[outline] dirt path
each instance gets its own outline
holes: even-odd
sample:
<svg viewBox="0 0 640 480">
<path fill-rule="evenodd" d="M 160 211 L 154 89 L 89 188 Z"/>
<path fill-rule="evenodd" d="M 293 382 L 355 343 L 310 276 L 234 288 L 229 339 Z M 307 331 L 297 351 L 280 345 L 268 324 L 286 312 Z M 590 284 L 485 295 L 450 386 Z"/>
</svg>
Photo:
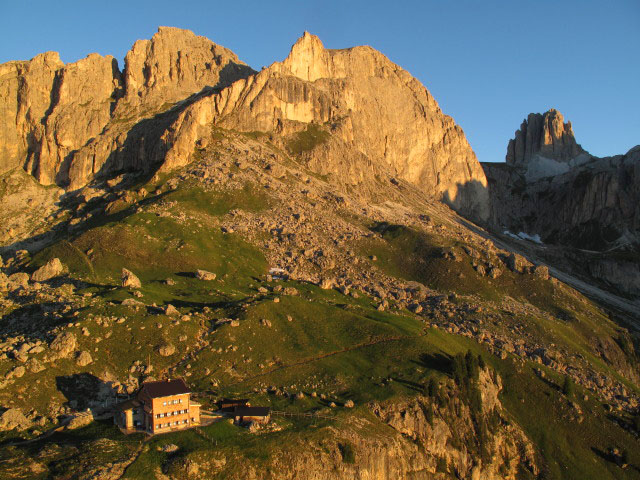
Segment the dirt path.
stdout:
<svg viewBox="0 0 640 480">
<path fill-rule="evenodd" d="M 283 365 L 269 371 L 248 377 L 233 383 L 228 384 L 228 386 L 235 386 L 257 378 L 263 377 L 286 369 L 307 364 L 330 357 L 371 346 L 389 342 L 412 338 L 416 336 L 399 336 L 397 337 L 390 337 L 355 345 L 354 346 L 324 354 L 287 365 Z M 423 336 L 426 334 L 419 334 L 418 336 Z"/>
</svg>

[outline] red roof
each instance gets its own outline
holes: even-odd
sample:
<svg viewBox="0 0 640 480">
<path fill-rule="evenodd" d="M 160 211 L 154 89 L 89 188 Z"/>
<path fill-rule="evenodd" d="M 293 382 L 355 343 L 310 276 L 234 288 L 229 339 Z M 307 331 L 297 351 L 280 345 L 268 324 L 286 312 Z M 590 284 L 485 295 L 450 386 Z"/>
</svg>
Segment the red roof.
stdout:
<svg viewBox="0 0 640 480">
<path fill-rule="evenodd" d="M 141 390 L 146 392 L 151 398 L 157 398 L 190 393 L 190 391 L 183 379 L 176 379 L 174 380 L 168 380 L 148 382 L 143 383 Z"/>
</svg>

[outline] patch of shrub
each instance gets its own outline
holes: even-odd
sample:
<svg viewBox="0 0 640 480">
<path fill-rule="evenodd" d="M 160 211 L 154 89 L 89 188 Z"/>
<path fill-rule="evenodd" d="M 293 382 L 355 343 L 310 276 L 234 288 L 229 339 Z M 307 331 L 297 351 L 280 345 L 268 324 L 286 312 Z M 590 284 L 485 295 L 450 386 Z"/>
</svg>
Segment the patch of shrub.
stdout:
<svg viewBox="0 0 640 480">
<path fill-rule="evenodd" d="M 310 123 L 304 131 L 295 133 L 288 143 L 288 149 L 294 154 L 298 155 L 311 150 L 317 146 L 325 142 L 330 136 L 329 132 L 323 130 L 318 124 Z"/>
<path fill-rule="evenodd" d="M 349 443 L 340 443 L 338 445 L 342 458 L 343 462 L 351 464 L 355 463 L 355 454 L 352 447 Z"/>
<path fill-rule="evenodd" d="M 575 392 L 575 385 L 573 380 L 569 375 L 565 376 L 562 388 L 562 393 L 568 397 L 573 397 L 573 396 Z"/>
</svg>

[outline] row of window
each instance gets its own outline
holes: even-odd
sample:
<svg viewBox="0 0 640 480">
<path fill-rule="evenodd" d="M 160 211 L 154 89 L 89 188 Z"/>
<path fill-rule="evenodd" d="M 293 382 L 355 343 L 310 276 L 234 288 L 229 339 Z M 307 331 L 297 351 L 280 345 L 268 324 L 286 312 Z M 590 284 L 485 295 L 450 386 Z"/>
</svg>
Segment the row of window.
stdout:
<svg viewBox="0 0 640 480">
<path fill-rule="evenodd" d="M 163 406 L 165 406 L 169 405 L 182 403 L 182 399 L 174 399 L 176 400 L 165 401 L 163 402 Z"/>
<path fill-rule="evenodd" d="M 156 414 L 156 418 L 164 418 L 164 417 L 188 413 L 188 410 L 184 409 L 185 410 L 181 410 L 170 412 Z"/>
<path fill-rule="evenodd" d="M 164 428 L 172 426 L 175 426 L 188 423 L 188 420 L 180 420 L 182 421 L 177 421 L 165 423 L 162 423 L 156 424 L 156 428 Z"/>
</svg>

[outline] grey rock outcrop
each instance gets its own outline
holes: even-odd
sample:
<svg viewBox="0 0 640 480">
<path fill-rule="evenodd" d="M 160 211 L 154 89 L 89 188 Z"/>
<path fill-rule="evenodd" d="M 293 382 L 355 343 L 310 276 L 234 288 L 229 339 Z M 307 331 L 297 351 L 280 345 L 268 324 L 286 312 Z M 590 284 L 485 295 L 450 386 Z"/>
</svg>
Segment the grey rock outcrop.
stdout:
<svg viewBox="0 0 640 480">
<path fill-rule="evenodd" d="M 48 262 L 44 265 L 35 271 L 31 276 L 31 280 L 35 282 L 42 282 L 47 281 L 60 275 L 64 270 L 64 266 L 58 258 L 53 258 Z"/>
<path fill-rule="evenodd" d="M 129 270 L 123 267 L 121 277 L 121 283 L 122 287 L 129 288 L 141 288 L 141 282 L 137 276 Z"/>
<path fill-rule="evenodd" d="M 507 148 L 506 163 L 511 165 L 520 166 L 526 165 L 537 155 L 563 162 L 568 162 L 584 152 L 581 146 L 577 144 L 570 122 L 565 123 L 562 114 L 553 108 L 543 114 L 531 113 L 521 125 L 520 129 L 516 131 L 514 139 L 510 140 Z"/>
</svg>

